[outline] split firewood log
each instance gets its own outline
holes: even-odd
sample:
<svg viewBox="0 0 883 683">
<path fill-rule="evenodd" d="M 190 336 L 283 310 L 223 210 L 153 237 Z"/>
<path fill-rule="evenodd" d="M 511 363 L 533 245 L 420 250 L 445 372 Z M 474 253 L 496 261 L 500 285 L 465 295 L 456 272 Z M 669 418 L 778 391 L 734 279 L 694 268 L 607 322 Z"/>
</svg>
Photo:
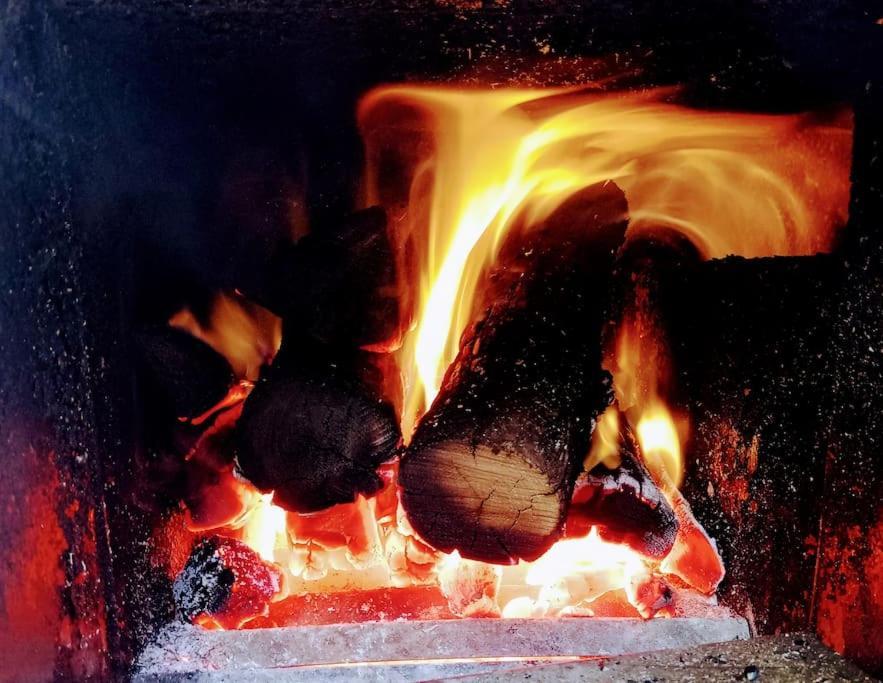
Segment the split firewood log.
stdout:
<svg viewBox="0 0 883 683">
<path fill-rule="evenodd" d="M 416 532 L 430 544 L 446 553 L 456 549 L 466 558 L 501 563 L 537 559 L 559 536 L 596 417 L 612 401 L 610 377 L 601 367 L 601 334 L 607 315 L 610 279 L 616 253 L 623 243 L 627 222 L 627 205 L 623 193 L 611 182 L 577 192 L 540 224 L 509 235 L 488 278 L 487 309 L 462 337 L 459 354 L 447 371 L 437 398 L 420 423 L 401 461 L 400 480 L 403 505 Z"/>
<path fill-rule="evenodd" d="M 372 495 L 383 486 L 376 467 L 392 458 L 400 437 L 396 414 L 388 401 L 382 399 L 385 374 L 377 370 L 387 356 L 362 350 L 362 346 L 382 351 L 399 333 L 395 262 L 383 209 L 373 208 L 355 212 L 333 230 L 318 230 L 279 252 L 271 307 L 283 317 L 283 342 L 271 368 L 266 369 L 246 402 L 237 430 L 237 459 L 240 470 L 260 491 L 275 491 L 274 503 L 296 512 L 316 512 L 336 504 L 353 502 L 358 495 Z"/>
</svg>

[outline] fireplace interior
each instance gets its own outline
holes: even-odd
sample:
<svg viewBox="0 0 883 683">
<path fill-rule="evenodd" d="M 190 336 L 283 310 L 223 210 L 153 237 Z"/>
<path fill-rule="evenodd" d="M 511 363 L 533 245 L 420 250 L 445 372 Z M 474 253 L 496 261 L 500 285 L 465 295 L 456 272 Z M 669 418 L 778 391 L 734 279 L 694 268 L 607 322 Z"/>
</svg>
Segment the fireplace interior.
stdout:
<svg viewBox="0 0 883 683">
<path fill-rule="evenodd" d="M 869 3 L 685 2 L 673 7 L 627 2 L 451 1 L 366 3 L 23 0 L 0 9 L 0 285 L 0 468 L 4 680 L 289 676 L 417 680 L 467 674 L 561 676 L 563 665 L 680 676 L 699 659 L 712 677 L 748 679 L 817 661 L 816 676 L 883 675 L 883 179 L 883 16 Z"/>
</svg>

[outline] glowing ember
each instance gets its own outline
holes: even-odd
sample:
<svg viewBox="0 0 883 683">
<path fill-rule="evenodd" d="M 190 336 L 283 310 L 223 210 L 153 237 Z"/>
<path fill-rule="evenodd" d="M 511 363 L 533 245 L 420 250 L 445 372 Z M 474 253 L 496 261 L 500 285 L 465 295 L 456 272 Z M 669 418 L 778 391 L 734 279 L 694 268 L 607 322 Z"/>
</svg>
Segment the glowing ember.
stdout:
<svg viewBox="0 0 883 683">
<path fill-rule="evenodd" d="M 608 572 L 625 577 L 640 569 L 642 564 L 639 556 L 624 546 L 607 543 L 600 539 L 595 528 L 585 538 L 561 541 L 541 558 L 531 564 L 526 577 L 527 584 L 538 586 L 548 585 L 574 575 Z"/>
<path fill-rule="evenodd" d="M 254 505 L 245 517 L 242 523 L 242 541 L 258 553 L 262 559 L 271 562 L 275 560 L 277 546 L 287 546 L 286 511 L 272 504 L 272 494 L 260 496 L 259 502 Z"/>
</svg>

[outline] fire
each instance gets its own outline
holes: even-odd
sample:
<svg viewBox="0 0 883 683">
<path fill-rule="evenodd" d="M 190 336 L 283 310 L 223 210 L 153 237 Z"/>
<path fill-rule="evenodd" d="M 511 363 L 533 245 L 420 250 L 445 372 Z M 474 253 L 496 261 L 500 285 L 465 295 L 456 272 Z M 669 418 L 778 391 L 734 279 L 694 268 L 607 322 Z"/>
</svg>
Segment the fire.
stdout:
<svg viewBox="0 0 883 683">
<path fill-rule="evenodd" d="M 259 500 L 246 515 L 242 523 L 242 541 L 258 553 L 263 559 L 271 562 L 275 561 L 277 548 L 286 544 L 287 536 L 286 513 L 283 509 L 272 504 L 272 494 L 261 495 Z"/>
<path fill-rule="evenodd" d="M 666 477 L 676 486 L 680 485 L 683 474 L 683 460 L 681 452 L 680 441 L 673 421 L 669 412 L 662 403 L 655 403 L 644 411 L 636 429 L 643 456 L 649 468 L 655 473 L 664 472 Z"/>
<path fill-rule="evenodd" d="M 257 379 L 261 367 L 271 361 L 281 344 L 281 320 L 267 310 L 248 301 L 237 294 L 218 294 L 212 303 L 206 321 L 202 321 L 189 309 L 184 309 L 170 318 L 169 325 L 189 332 L 206 343 L 227 359 L 237 377 L 253 381 Z"/>
<path fill-rule="evenodd" d="M 432 403 L 444 371 L 456 354 L 459 338 L 470 317 L 480 273 L 492 262 L 503 236 L 515 217 L 527 217 L 530 224 L 539 221 L 572 192 L 600 182 L 613 181 L 625 192 L 630 208 L 630 237 L 667 227 L 688 236 L 706 257 L 815 253 L 830 247 L 833 227 L 845 221 L 847 206 L 851 131 L 846 117 L 824 120 L 798 115 L 781 116 L 700 111 L 671 103 L 675 91 L 668 89 L 623 93 L 554 89 L 469 90 L 446 87 L 395 86 L 376 89 L 364 98 L 358 111 L 368 155 L 366 198 L 369 204 L 395 200 L 408 204 L 402 243 L 409 241 L 418 252 L 419 277 L 414 332 L 405 340 L 400 364 L 407 376 L 403 431 L 408 435 L 420 413 Z M 411 161 L 415 171 L 407 188 L 390 188 L 376 166 L 388 158 Z M 428 138 L 426 157 L 413 162 L 414 134 L 398 136 L 408 147 L 397 150 L 388 129 L 398 123 L 411 134 L 415 126 Z"/>
<path fill-rule="evenodd" d="M 606 364 L 613 376 L 617 404 L 628 416 L 635 429 L 645 463 L 658 482 L 663 479 L 678 487 L 683 479 L 685 465 L 681 447 L 685 430 L 685 421 L 681 420 L 680 430 L 669 406 L 670 400 L 667 395 L 673 385 L 672 368 L 666 333 L 639 288 L 635 301 L 629 305 L 623 318 L 619 323 L 615 347 Z"/>
<path fill-rule="evenodd" d="M 365 197 L 367 203 L 407 207 L 394 228 L 400 262 L 414 259 L 402 301 L 413 303 L 412 324 L 397 359 L 406 384 L 401 427 L 406 439 L 439 390 L 439 383 L 482 296 L 478 285 L 511 226 L 536 224 L 576 190 L 611 180 L 625 192 L 630 212 L 629 240 L 663 228 L 684 234 L 704 256 L 802 254 L 827 249 L 847 210 L 850 133 L 848 119 L 698 111 L 673 103 L 674 91 L 661 89 L 629 93 L 558 89 L 474 90 L 418 86 L 379 88 L 360 103 L 359 119 L 366 141 L 367 159 Z M 678 537 L 667 558 L 652 560 L 623 545 L 603 541 L 595 526 L 584 537 L 561 540 L 537 561 L 500 568 L 440 553 L 424 543 L 410 527 L 398 501 L 396 464 L 382 467 L 383 488 L 374 496 L 311 514 L 287 513 L 230 471 L 216 482 L 240 503 L 228 519 L 212 515 L 215 533 L 242 541 L 266 562 L 287 569 L 282 594 L 341 594 L 378 589 L 434 586 L 445 596 L 451 615 L 508 617 L 592 614 L 653 616 L 670 602 L 672 590 L 664 578 L 671 575 L 711 596 L 724 574 L 714 543 L 694 519 L 678 488 L 684 473 L 685 424 L 669 397 L 672 375 L 664 332 L 649 310 L 638 303 L 627 311 L 606 364 L 614 377 L 617 405 L 601 416 L 584 467 L 618 467 L 621 419 L 634 428 L 648 469 L 678 517 Z M 220 295 L 204 321 L 184 310 L 169 321 L 206 341 L 229 360 L 239 378 L 253 381 L 280 346 L 280 320 L 237 296 Z M 403 187 L 396 187 L 381 168 L 409 168 Z M 244 399 L 251 385 L 247 381 L 223 408 Z"/>
<path fill-rule="evenodd" d="M 592 441 L 589 453 L 583 464 L 583 469 L 589 471 L 597 465 L 602 464 L 609 469 L 613 469 L 618 466 L 620 461 L 619 450 L 620 412 L 615 406 L 611 406 L 599 418 L 592 436 Z"/>
<path fill-rule="evenodd" d="M 542 557 L 531 564 L 526 576 L 526 582 L 530 585 L 539 586 L 550 585 L 578 574 L 596 574 L 602 572 L 609 572 L 617 575 L 623 579 L 641 569 L 643 565 L 639 556 L 624 546 L 605 542 L 598 535 L 597 530 L 593 528 L 587 537 L 558 542 Z M 615 581 L 616 587 L 624 585 L 621 581 Z"/>
</svg>

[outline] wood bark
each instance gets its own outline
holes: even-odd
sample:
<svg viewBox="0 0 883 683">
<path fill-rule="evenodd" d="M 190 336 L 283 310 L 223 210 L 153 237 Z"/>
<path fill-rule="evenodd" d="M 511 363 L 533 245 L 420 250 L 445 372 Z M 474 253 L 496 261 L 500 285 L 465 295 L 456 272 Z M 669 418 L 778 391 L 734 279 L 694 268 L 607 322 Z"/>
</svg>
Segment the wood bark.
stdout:
<svg viewBox="0 0 883 683">
<path fill-rule="evenodd" d="M 560 535 L 572 492 L 597 415 L 611 402 L 610 376 L 601 368 L 601 336 L 608 306 L 610 274 L 627 226 L 625 197 L 615 185 L 609 183 L 584 189 L 570 198 L 539 225 L 513 228 L 487 281 L 487 309 L 462 337 L 459 354 L 446 373 L 438 396 L 418 427 L 401 463 L 400 478 L 403 505 L 416 532 L 435 548 L 473 559 L 501 563 L 537 559 Z"/>
</svg>

